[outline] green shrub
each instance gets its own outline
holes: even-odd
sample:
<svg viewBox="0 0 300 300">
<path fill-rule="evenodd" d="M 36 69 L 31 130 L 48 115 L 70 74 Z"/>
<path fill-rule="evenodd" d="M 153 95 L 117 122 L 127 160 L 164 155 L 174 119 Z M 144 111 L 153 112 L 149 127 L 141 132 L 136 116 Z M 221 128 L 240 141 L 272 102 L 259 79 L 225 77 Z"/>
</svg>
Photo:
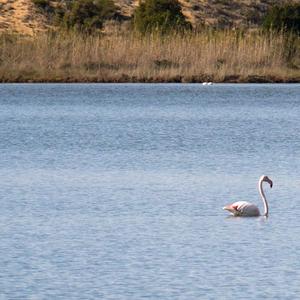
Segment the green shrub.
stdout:
<svg viewBox="0 0 300 300">
<path fill-rule="evenodd" d="M 54 13 L 52 17 L 52 20 L 53 24 L 57 25 L 61 25 L 63 24 L 66 11 L 66 9 L 61 6 L 57 6 L 54 11 Z"/>
<path fill-rule="evenodd" d="M 34 4 L 35 5 L 40 8 L 44 9 L 48 7 L 49 7 L 50 3 L 49 2 L 51 1 L 47 0 L 32 0 L 32 1 Z"/>
<path fill-rule="evenodd" d="M 64 21 L 68 28 L 74 28 L 81 31 L 85 31 L 90 32 L 96 29 L 102 28 L 105 20 L 111 18 L 116 14 L 116 9 L 113 0 L 79 0 L 73 2 L 70 9 L 65 13 L 64 17 Z"/>
<path fill-rule="evenodd" d="M 142 2 L 141 1 L 139 6 L 134 13 L 134 28 L 143 33 L 157 31 L 164 33 L 173 30 L 191 29 L 191 24 L 185 20 L 185 18 L 181 11 L 181 7 L 177 0 L 146 0 Z"/>
<path fill-rule="evenodd" d="M 275 30 L 291 30 L 300 33 L 300 4 L 295 4 L 293 5 L 275 6 L 271 8 L 265 17 L 263 24 L 264 28 L 270 30 L 270 29 Z"/>
</svg>

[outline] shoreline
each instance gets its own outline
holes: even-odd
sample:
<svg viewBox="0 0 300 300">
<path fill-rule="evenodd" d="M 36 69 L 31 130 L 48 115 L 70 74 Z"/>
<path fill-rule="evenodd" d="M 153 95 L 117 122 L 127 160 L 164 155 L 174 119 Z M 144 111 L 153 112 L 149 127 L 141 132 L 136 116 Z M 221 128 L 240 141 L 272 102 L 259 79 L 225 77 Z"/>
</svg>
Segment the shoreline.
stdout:
<svg viewBox="0 0 300 300">
<path fill-rule="evenodd" d="M 77 83 L 87 84 L 92 83 L 99 83 L 116 84 L 129 83 L 136 84 L 134 83 L 157 84 L 177 83 L 188 84 L 201 84 L 205 82 L 212 82 L 215 84 L 300 84 L 300 78 L 277 78 L 265 76 L 250 76 L 246 77 L 232 76 L 232 78 L 226 78 L 223 80 L 213 80 L 209 78 L 205 80 L 197 78 L 188 78 L 177 76 L 176 77 L 167 79 L 154 79 L 122 78 L 111 80 L 107 79 L 103 79 L 99 80 L 95 78 L 91 79 L 80 79 L 68 78 L 46 79 L 37 79 L 25 78 L 13 80 L 5 79 L 0 80 L 0 84 L 12 83 L 35 83 L 39 84 L 54 83 L 68 84 Z"/>
</svg>

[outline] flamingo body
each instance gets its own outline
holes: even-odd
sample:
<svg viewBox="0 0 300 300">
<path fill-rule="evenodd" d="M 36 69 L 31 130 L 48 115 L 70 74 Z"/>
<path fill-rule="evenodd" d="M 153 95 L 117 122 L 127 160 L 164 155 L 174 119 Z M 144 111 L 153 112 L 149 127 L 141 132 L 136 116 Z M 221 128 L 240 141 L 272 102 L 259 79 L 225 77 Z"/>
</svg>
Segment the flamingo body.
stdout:
<svg viewBox="0 0 300 300">
<path fill-rule="evenodd" d="M 237 201 L 230 205 L 225 206 L 224 209 L 229 211 L 235 216 L 240 216 L 251 217 L 260 216 L 260 212 L 257 206 L 251 203 L 244 201 Z"/>
</svg>

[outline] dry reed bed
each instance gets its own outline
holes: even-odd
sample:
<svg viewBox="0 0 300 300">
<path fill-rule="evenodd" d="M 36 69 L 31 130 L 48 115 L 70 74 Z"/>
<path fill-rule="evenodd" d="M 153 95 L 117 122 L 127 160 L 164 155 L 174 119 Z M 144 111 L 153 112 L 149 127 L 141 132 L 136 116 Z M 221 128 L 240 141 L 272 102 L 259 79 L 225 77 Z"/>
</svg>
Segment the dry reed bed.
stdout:
<svg viewBox="0 0 300 300">
<path fill-rule="evenodd" d="M 299 37 L 290 35 L 256 32 L 240 33 L 231 31 L 207 32 L 176 34 L 165 36 L 154 35 L 142 36 L 132 33 L 92 36 L 86 36 L 67 32 L 41 34 L 31 38 L 4 35 L 0 36 L 0 82 L 6 82 L 139 82 L 199 82 L 204 81 L 227 82 L 257 82 L 261 81 L 280 82 L 300 82 L 300 56 Z"/>
</svg>

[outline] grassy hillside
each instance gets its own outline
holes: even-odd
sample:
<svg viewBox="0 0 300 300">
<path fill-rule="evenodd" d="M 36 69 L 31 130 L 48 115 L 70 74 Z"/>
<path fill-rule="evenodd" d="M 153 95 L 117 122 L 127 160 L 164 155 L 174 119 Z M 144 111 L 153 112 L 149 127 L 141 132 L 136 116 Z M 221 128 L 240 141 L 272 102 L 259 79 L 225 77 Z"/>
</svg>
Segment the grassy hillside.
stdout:
<svg viewBox="0 0 300 300">
<path fill-rule="evenodd" d="M 89 36 L 72 33 L 40 34 L 30 39 L 22 37 L 0 36 L 0 82 L 167 82 L 200 82 L 204 81 L 225 82 L 300 82 L 300 38 L 296 36 L 258 32 L 243 34 L 229 30 L 215 32 L 211 31 L 191 32 L 184 34 L 174 34 L 166 36 L 154 35 L 143 36 L 130 33 L 117 35 Z"/>
</svg>

